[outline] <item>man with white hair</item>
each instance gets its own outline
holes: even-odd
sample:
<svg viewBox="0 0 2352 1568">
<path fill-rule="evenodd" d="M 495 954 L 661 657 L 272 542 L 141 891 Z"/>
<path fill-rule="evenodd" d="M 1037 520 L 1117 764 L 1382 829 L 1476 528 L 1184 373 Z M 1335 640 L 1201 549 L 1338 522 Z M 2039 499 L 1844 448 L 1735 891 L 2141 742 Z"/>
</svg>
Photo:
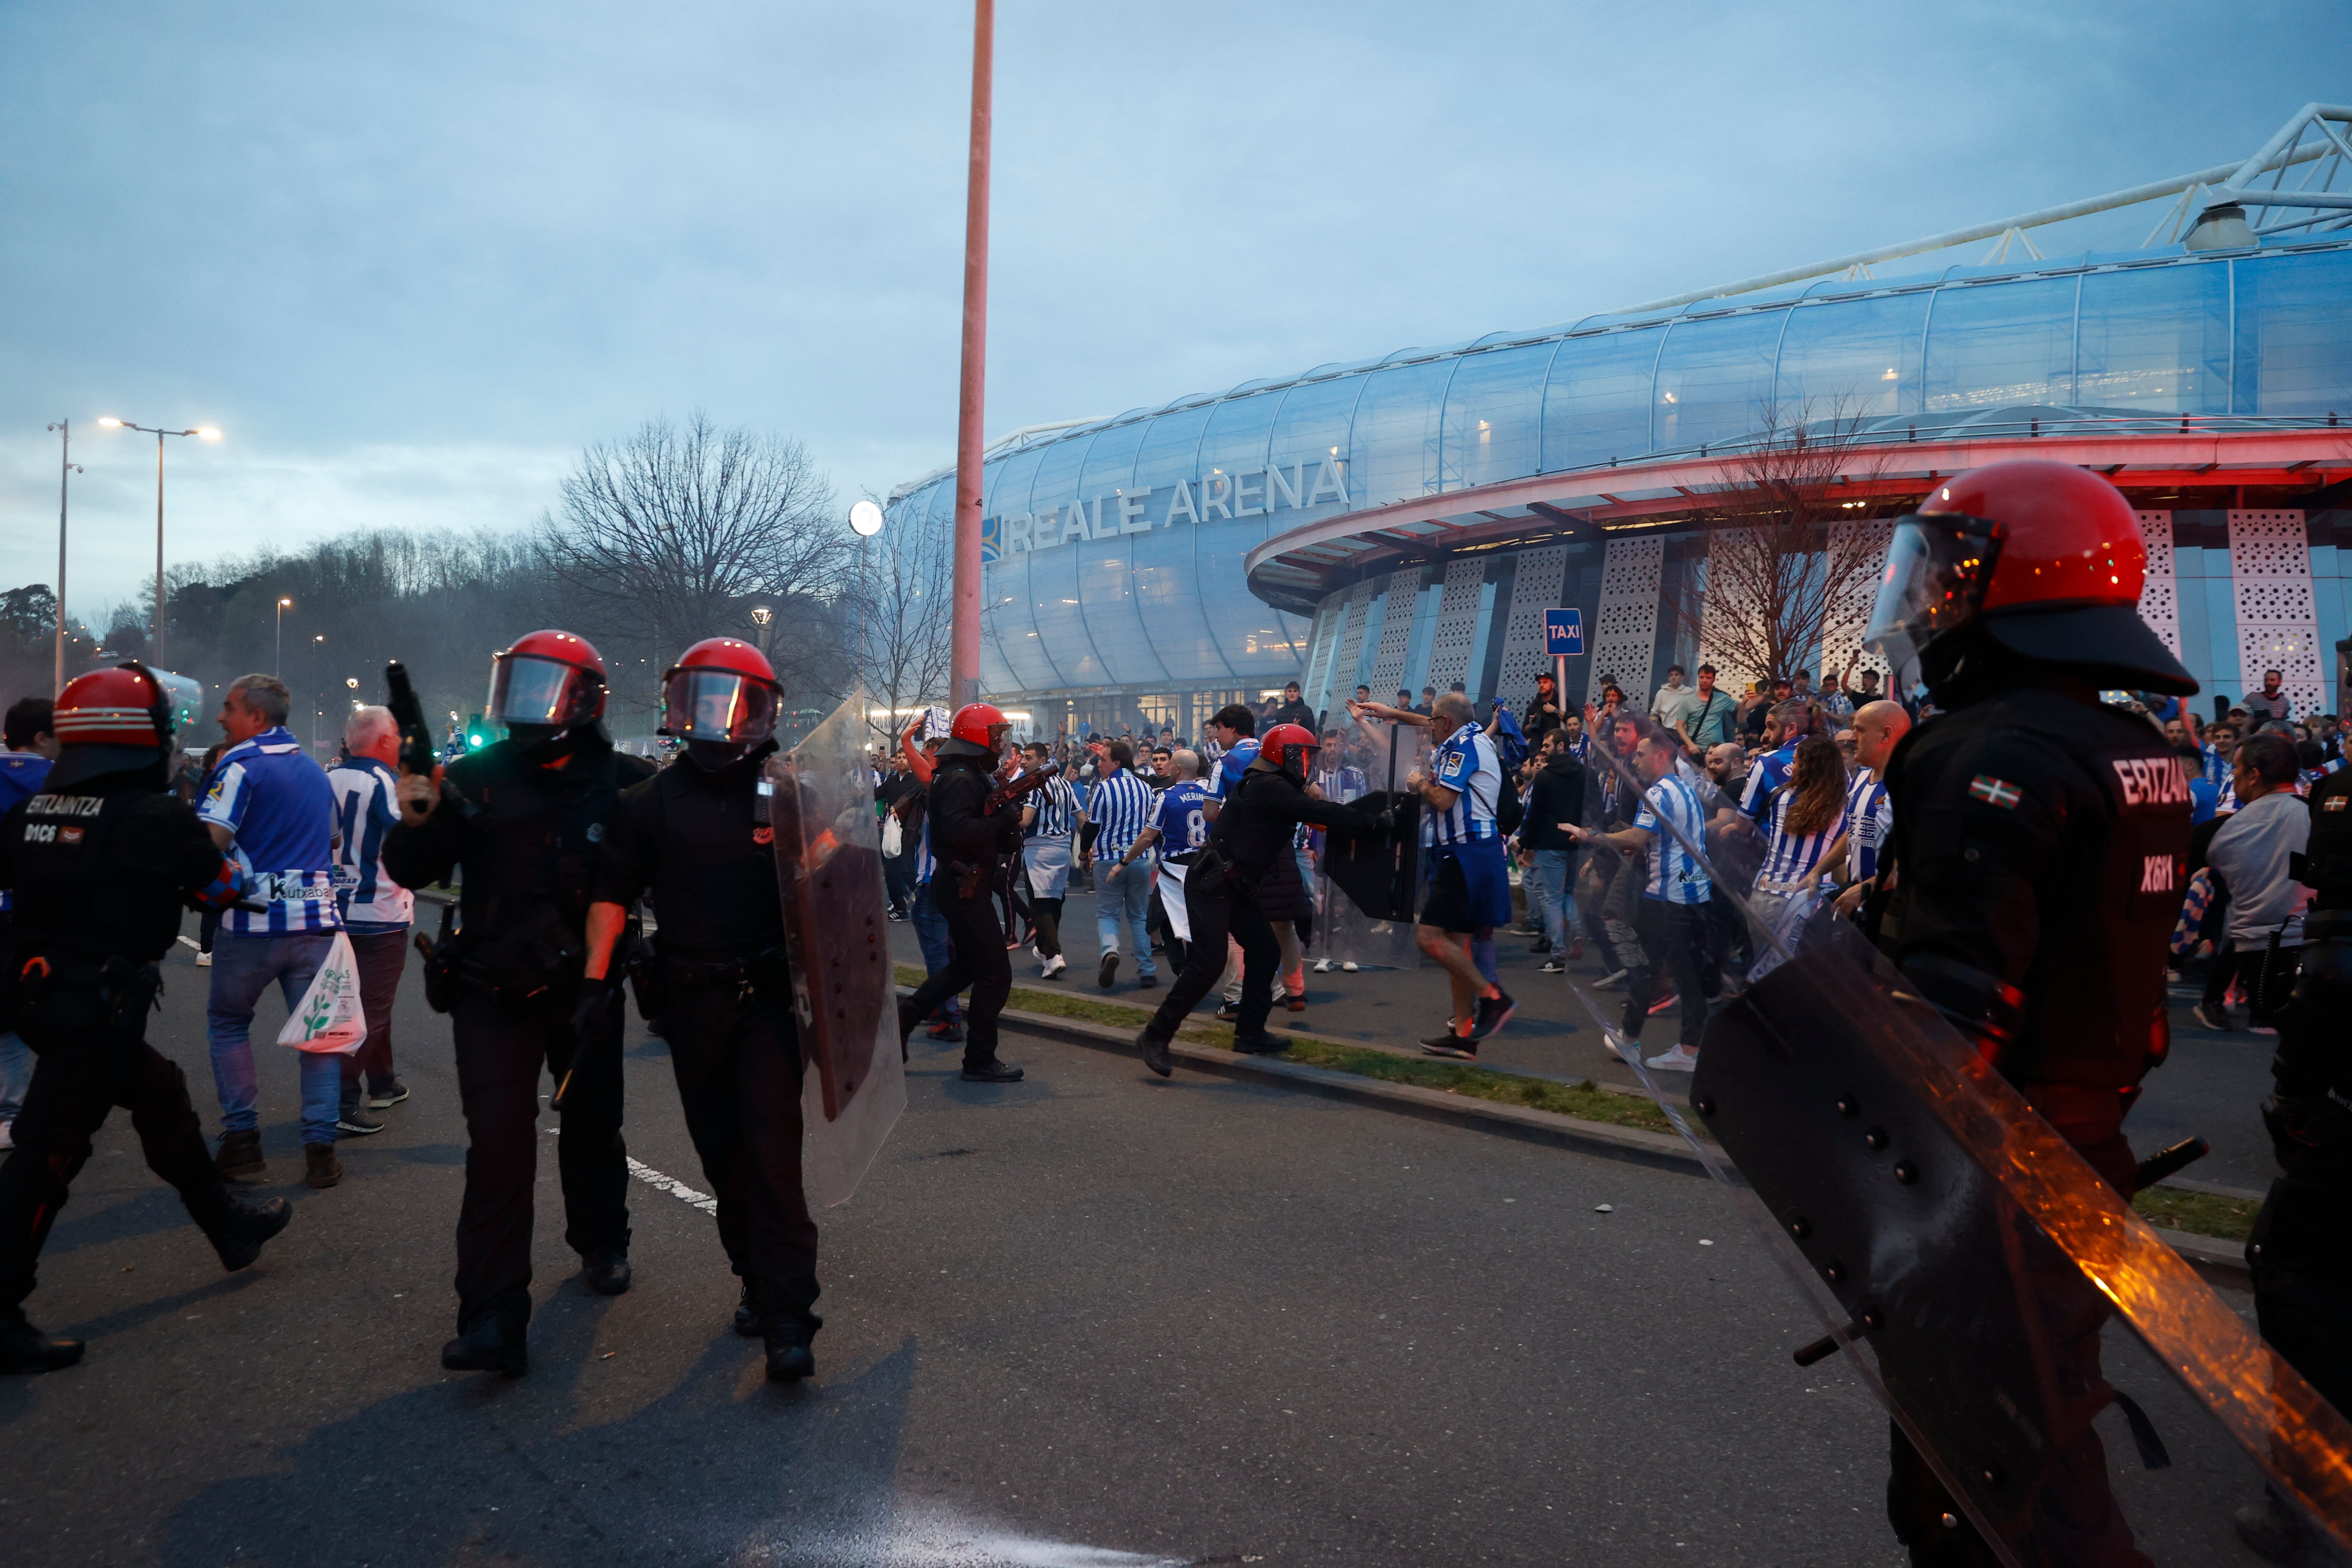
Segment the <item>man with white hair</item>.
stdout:
<svg viewBox="0 0 2352 1568">
<path fill-rule="evenodd" d="M 347 760 L 328 773 L 334 810 L 333 887 L 356 961 L 367 1034 L 360 1052 L 341 1058 L 342 1085 L 337 1131 L 344 1137 L 381 1131 L 383 1122 L 368 1113 L 402 1102 L 410 1093 L 394 1074 L 391 1016 L 404 960 L 415 895 L 385 874 L 381 857 L 384 837 L 400 821 L 396 798 L 399 731 L 390 709 L 374 706 L 355 709 L 344 725 Z"/>
</svg>

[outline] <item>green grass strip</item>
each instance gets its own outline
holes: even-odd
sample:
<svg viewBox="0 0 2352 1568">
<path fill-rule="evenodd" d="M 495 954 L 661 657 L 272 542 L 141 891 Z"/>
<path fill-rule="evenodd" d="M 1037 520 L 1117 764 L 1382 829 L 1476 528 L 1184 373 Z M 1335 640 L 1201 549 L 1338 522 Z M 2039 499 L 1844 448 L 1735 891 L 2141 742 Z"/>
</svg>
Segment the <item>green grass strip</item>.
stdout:
<svg viewBox="0 0 2352 1568">
<path fill-rule="evenodd" d="M 1614 1125 L 1664 1133 L 1673 1131 L 1664 1113 L 1648 1099 L 1602 1090 L 1591 1079 L 1574 1085 L 1497 1072 L 1458 1062 L 1407 1058 L 1374 1049 L 1298 1037 L 1279 1059 Z M 1127 1029 L 1139 1029 L 1151 1015 L 1149 1009 L 1092 1000 L 1066 992 L 1015 986 L 1008 1005 L 1014 1009 Z M 1178 1037 L 1185 1042 L 1230 1049 L 1233 1037 L 1229 1027 L 1185 1028 Z M 898 965 L 896 972 L 900 984 L 919 985 L 924 972 L 910 965 Z"/>
<path fill-rule="evenodd" d="M 2261 1204 L 2256 1200 L 2236 1198 L 2158 1185 L 2142 1191 L 2133 1198 L 2134 1207 L 2154 1226 L 2228 1240 L 2243 1240 L 2249 1237 Z"/>
</svg>

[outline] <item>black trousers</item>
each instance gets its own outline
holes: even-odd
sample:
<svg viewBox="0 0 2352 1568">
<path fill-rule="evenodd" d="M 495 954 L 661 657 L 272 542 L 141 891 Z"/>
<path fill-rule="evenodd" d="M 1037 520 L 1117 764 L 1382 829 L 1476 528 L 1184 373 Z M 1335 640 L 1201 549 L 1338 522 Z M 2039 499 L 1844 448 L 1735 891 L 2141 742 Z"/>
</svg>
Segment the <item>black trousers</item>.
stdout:
<svg viewBox="0 0 2352 1568">
<path fill-rule="evenodd" d="M 465 1187 L 457 1229 L 458 1329 L 462 1333 L 485 1313 L 495 1312 L 523 1323 L 530 1314 L 531 1253 L 541 1068 L 559 1084 L 574 1054 L 570 992 L 520 1004 L 502 1004 L 478 987 L 467 986 L 450 1013 L 461 1101 L 469 1136 Z M 616 1008 L 594 1058 L 571 1086 L 561 1120 L 557 1155 L 567 1220 L 565 1242 L 582 1255 L 625 1249 L 630 1238 L 626 1197 L 629 1178 L 622 1133 L 623 1098 L 618 1055 L 621 1021 Z"/>
<path fill-rule="evenodd" d="M 51 983 L 16 1021 L 17 1031 L 37 1058 L 13 1132 L 16 1146 L 0 1164 L 0 1319 L 18 1309 L 35 1288 L 37 1259 L 74 1179 L 92 1153 L 92 1136 L 117 1106 L 129 1110 L 149 1168 L 176 1190 L 200 1224 L 226 1203 L 223 1184 L 211 1158 L 181 1069 L 143 1040 L 143 1026 L 114 1029 L 96 987 Z"/>
<path fill-rule="evenodd" d="M 1062 954 L 1059 935 L 1059 921 L 1065 902 L 1063 898 L 1033 895 L 1030 903 L 1030 912 L 1035 934 L 1035 947 L 1041 957 L 1049 959 Z"/>
<path fill-rule="evenodd" d="M 898 857 L 886 857 L 883 861 L 887 895 L 890 909 L 903 911 L 911 903 L 915 889 L 914 879 L 916 857 L 911 848 Z"/>
<path fill-rule="evenodd" d="M 818 1230 L 809 1213 L 803 1181 L 803 1056 L 787 987 L 688 986 L 672 971 L 664 980 L 664 1032 L 687 1123 L 705 1179 L 716 1198 L 719 1236 L 734 1274 L 752 1286 L 756 1303 L 766 1310 L 791 1310 L 814 1322 Z"/>
<path fill-rule="evenodd" d="M 1657 996 L 1657 979 L 1661 967 L 1671 973 L 1679 999 L 1679 1044 L 1697 1047 L 1706 1021 L 1706 994 L 1699 957 L 1706 945 L 1704 906 L 1681 904 L 1638 895 L 1633 900 L 1635 929 L 1639 935 L 1642 961 L 1631 970 L 1627 983 L 1628 996 L 1622 1028 L 1628 1039 L 1639 1039 L 1650 1006 Z"/>
<path fill-rule="evenodd" d="M 973 899 L 962 897 L 956 870 L 943 863 L 929 885 L 933 904 L 948 926 L 953 953 L 949 965 L 929 978 L 901 1007 L 919 1019 L 969 985 L 972 992 L 963 1017 L 966 1029 L 964 1065 L 974 1067 L 996 1060 L 999 1016 L 1010 994 L 1012 977 L 1003 932 L 993 906 L 992 891 L 984 878 Z"/>
<path fill-rule="evenodd" d="M 1264 1034 L 1281 960 L 1279 943 L 1267 919 L 1252 895 L 1203 889 L 1197 864 L 1187 880 L 1185 897 L 1192 935 L 1185 963 L 1147 1029 L 1157 1038 L 1172 1039 L 1193 1007 L 1215 986 L 1224 969 L 1228 936 L 1240 945 L 1244 960 L 1243 985 L 1235 1029 L 1237 1038 Z"/>
</svg>

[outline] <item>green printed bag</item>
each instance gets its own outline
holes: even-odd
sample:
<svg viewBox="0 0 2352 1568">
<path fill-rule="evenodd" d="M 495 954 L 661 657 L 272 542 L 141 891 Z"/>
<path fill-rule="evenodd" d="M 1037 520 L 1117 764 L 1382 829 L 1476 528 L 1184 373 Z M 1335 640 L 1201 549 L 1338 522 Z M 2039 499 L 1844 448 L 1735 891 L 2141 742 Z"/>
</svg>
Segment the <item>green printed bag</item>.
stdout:
<svg viewBox="0 0 2352 1568">
<path fill-rule="evenodd" d="M 314 1053 L 352 1055 L 357 1053 L 366 1037 L 367 1027 L 360 1002 L 359 980 L 354 952 L 347 934 L 338 931 L 328 955 L 278 1035 L 279 1045 Z"/>
</svg>

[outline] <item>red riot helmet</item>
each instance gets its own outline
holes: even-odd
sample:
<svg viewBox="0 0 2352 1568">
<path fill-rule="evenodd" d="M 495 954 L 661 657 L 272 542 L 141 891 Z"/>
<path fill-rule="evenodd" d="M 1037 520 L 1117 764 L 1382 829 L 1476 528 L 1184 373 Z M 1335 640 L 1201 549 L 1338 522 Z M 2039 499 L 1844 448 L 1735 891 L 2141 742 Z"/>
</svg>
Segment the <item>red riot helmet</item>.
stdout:
<svg viewBox="0 0 2352 1568">
<path fill-rule="evenodd" d="M 2103 685 L 2191 696 L 2199 685 L 2137 611 L 2146 573 L 2146 554 L 2134 510 L 2111 482 L 2089 470 L 2049 459 L 2011 459 L 1971 470 L 1937 486 L 1915 514 L 1897 520 L 1865 642 L 1888 658 L 1899 689 L 1950 672 L 1976 637 L 1954 635 L 1974 627 L 2011 654 L 2071 669 Z"/>
<path fill-rule="evenodd" d="M 520 638 L 510 648 L 495 654 L 485 714 L 487 721 L 537 738 L 592 722 L 603 715 L 606 698 L 606 668 L 597 650 L 582 637 L 560 630 L 541 629 Z"/>
<path fill-rule="evenodd" d="M 47 782 L 53 788 L 90 777 L 158 765 L 173 752 L 173 696 L 154 672 L 135 660 L 115 668 L 91 671 L 68 681 L 56 700 L 51 727 L 62 752 Z"/>
<path fill-rule="evenodd" d="M 1011 724 L 1004 714 L 994 705 L 984 703 L 970 703 L 957 710 L 950 721 L 949 739 L 940 745 L 940 753 L 944 756 L 994 757 L 1001 749 Z"/>
<path fill-rule="evenodd" d="M 1258 755 L 1272 766 L 1297 780 L 1303 782 L 1311 769 L 1320 743 L 1312 731 L 1299 724 L 1286 722 L 1271 726 L 1260 739 Z"/>
<path fill-rule="evenodd" d="M 733 637 L 712 637 L 695 644 L 665 673 L 662 723 L 658 732 L 686 741 L 690 757 L 706 762 L 729 762 L 772 737 L 781 703 L 781 687 L 767 658 L 755 647 Z"/>
</svg>

